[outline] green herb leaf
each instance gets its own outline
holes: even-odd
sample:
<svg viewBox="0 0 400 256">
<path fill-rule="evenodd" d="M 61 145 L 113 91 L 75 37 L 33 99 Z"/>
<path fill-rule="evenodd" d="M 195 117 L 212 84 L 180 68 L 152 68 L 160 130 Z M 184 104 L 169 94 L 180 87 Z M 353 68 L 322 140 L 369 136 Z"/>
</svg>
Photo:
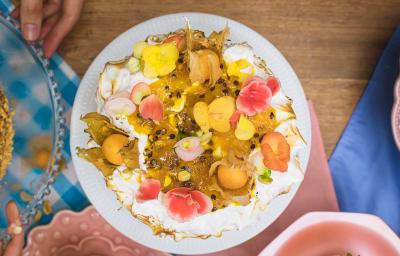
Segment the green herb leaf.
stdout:
<svg viewBox="0 0 400 256">
<path fill-rule="evenodd" d="M 261 171 L 259 171 L 259 173 L 258 180 L 262 183 L 270 183 L 274 180 L 271 177 L 272 172 L 271 171 L 270 169 L 265 169 Z"/>
</svg>

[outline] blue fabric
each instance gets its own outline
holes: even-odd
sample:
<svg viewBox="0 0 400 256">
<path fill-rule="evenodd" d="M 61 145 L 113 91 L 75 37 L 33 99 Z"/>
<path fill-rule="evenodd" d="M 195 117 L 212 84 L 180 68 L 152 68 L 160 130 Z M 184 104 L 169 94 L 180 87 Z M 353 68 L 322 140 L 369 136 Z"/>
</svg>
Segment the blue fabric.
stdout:
<svg viewBox="0 0 400 256">
<path fill-rule="evenodd" d="M 67 127 L 64 145 L 63 156 L 65 160 L 65 167 L 58 176 L 56 181 L 51 188 L 51 193 L 47 199 L 47 203 L 52 206 L 50 212 L 42 211 L 40 217 L 35 219 L 36 223 L 41 224 L 45 224 L 49 222 L 57 211 L 64 209 L 70 209 L 75 211 L 79 211 L 89 204 L 87 199 L 79 184 L 72 165 L 69 143 L 69 130 Z M 11 84 L 9 93 L 18 98 L 20 104 L 24 104 L 32 110 L 32 115 L 29 122 L 24 125 L 24 130 L 28 130 L 33 133 L 41 133 L 47 131 L 51 128 L 51 109 L 46 105 L 40 104 L 41 100 L 39 90 L 34 86 L 41 86 L 35 84 L 33 79 L 37 76 L 38 71 L 33 69 L 31 73 L 27 72 L 27 77 L 17 77 L 5 76 L 6 82 Z M 50 61 L 50 67 L 54 73 L 62 96 L 61 103 L 65 110 L 67 120 L 68 121 L 74 99 L 80 80 L 76 74 L 58 54 L 54 54 Z M 28 194 L 33 194 L 30 183 L 35 180 L 43 171 L 33 169 L 25 177 L 15 177 L 12 173 L 8 172 L 6 178 L 10 186 L 18 180 L 23 180 L 23 190 Z M 26 150 L 29 138 L 25 137 L 18 137 L 18 134 L 14 139 L 14 160 L 18 158 L 18 155 L 24 155 Z M 1 54 L 0 50 L 0 74 L 7 74 L 7 70 L 3 70 L 8 67 L 12 60 L 10 54 Z M 0 0 L 0 11 L 7 15 L 14 8 L 9 0 Z M 21 199 L 21 194 L 12 192 L 11 188 L 6 187 L 6 191 L 11 191 L 8 199 L 14 199 L 22 208 L 27 202 Z M 0 228 L 6 227 L 6 222 L 2 212 L 0 214 Z M 34 137 L 34 134 L 27 137 Z M 30 126 L 30 130 L 25 128 Z M 17 52 L 22 49 L 16 49 Z M 47 88 L 42 89 L 47 91 Z"/>
<path fill-rule="evenodd" d="M 375 71 L 342 136 L 336 148 L 329 161 L 331 171 L 341 211 L 370 213 L 380 216 L 397 234 L 400 234 L 400 153 L 395 145 L 391 130 L 391 111 L 394 99 L 394 83 L 399 72 L 400 38 L 400 25 L 395 31 L 380 59 Z"/>
</svg>

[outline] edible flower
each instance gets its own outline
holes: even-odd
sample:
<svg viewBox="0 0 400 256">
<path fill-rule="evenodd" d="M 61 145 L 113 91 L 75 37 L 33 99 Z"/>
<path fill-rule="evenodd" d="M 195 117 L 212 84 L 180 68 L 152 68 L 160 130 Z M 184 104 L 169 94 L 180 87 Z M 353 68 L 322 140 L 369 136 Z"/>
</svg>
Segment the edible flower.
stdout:
<svg viewBox="0 0 400 256">
<path fill-rule="evenodd" d="M 266 80 L 267 85 L 271 90 L 273 96 L 279 91 L 281 87 L 279 82 L 277 78 L 273 76 L 269 76 L 271 77 L 268 77 L 267 82 Z"/>
<path fill-rule="evenodd" d="M 106 113 L 110 116 L 117 116 L 124 115 L 128 116 L 134 113 L 136 109 L 136 107 L 134 103 L 129 99 L 130 93 L 127 91 L 121 91 L 109 97 L 106 101 L 104 107 Z"/>
<path fill-rule="evenodd" d="M 241 114 L 235 130 L 235 137 L 239 139 L 240 140 L 248 140 L 252 138 L 256 130 L 254 124 L 242 114 Z"/>
<path fill-rule="evenodd" d="M 254 76 L 248 78 L 244 81 L 243 86 L 236 101 L 236 105 L 238 110 L 244 113 L 248 116 L 252 116 L 259 112 L 266 110 L 270 104 L 271 99 L 272 97 L 272 93 L 270 89 L 267 85 L 265 81 L 258 77 Z"/>
<path fill-rule="evenodd" d="M 201 144 L 201 139 L 198 137 L 186 137 L 177 142 L 174 146 L 176 154 L 178 155 L 178 157 L 184 161 L 191 161 L 198 157 L 199 156 L 204 152 L 204 149 Z"/>
<path fill-rule="evenodd" d="M 288 168 L 288 163 L 290 159 L 290 146 L 287 142 L 286 138 L 282 134 L 278 132 L 273 132 L 264 135 L 261 144 L 261 150 L 263 157 L 263 162 L 266 167 L 273 170 L 282 172 L 286 172 Z"/>
<path fill-rule="evenodd" d="M 161 184 L 159 180 L 155 179 L 145 179 L 140 185 L 138 190 L 136 194 L 136 200 L 138 203 L 142 203 L 146 201 L 151 200 L 157 199 L 159 194 L 161 190 Z"/>
<path fill-rule="evenodd" d="M 279 82 L 277 78 L 274 76 L 270 76 L 265 80 L 262 78 L 258 76 L 253 76 L 248 78 L 243 82 L 242 87 L 243 88 L 250 84 L 251 82 L 256 81 L 260 81 L 258 82 L 263 83 L 265 82 L 267 87 L 271 90 L 273 96 L 279 91 L 281 87 Z"/>
<path fill-rule="evenodd" d="M 211 212 L 213 205 L 212 200 L 206 195 L 202 192 L 183 187 L 179 187 L 171 190 L 166 193 L 163 198 L 163 203 L 167 210 L 169 216 L 173 219 L 179 222 L 184 222 L 189 221 L 200 215 L 203 215 Z"/>
<path fill-rule="evenodd" d="M 219 132 L 227 132 L 231 129 L 230 119 L 232 115 L 235 111 L 235 103 L 234 99 L 230 96 L 224 96 L 214 100 L 208 105 L 204 102 L 197 102 L 193 108 L 193 112 L 194 118 L 196 122 L 204 132 L 208 132 L 209 128 L 211 128 Z"/>
<path fill-rule="evenodd" d="M 156 95 L 152 94 L 152 95 L 148 96 L 141 101 L 139 105 L 139 112 L 144 119 L 149 119 L 155 121 L 161 121 L 163 118 L 164 109 L 163 111 L 163 105 L 161 101 Z"/>
<path fill-rule="evenodd" d="M 174 42 L 176 45 L 179 51 L 184 51 L 182 50 L 186 49 L 186 39 L 184 35 L 173 34 L 173 35 L 168 36 L 164 41 L 164 43 Z"/>
<path fill-rule="evenodd" d="M 168 74 L 173 71 L 176 67 L 176 61 L 178 60 L 179 54 L 178 48 L 174 42 L 165 43 L 158 45 L 147 45 L 142 51 L 142 59 L 144 64 L 143 71 L 144 75 L 149 78 L 154 78 L 158 76 L 163 76 Z"/>
<path fill-rule="evenodd" d="M 232 115 L 230 119 L 231 126 L 234 128 L 236 128 L 238 122 L 240 117 L 243 113 L 238 110 L 236 110 Z"/>
<path fill-rule="evenodd" d="M 138 105 L 142 100 L 145 97 L 151 94 L 151 90 L 149 86 L 144 82 L 140 82 L 136 84 L 135 84 L 132 89 L 130 94 L 130 98 L 134 103 Z"/>
<path fill-rule="evenodd" d="M 247 77 L 254 75 L 254 68 L 252 64 L 248 61 L 245 59 L 239 59 L 239 60 L 232 62 L 228 64 L 227 73 L 230 76 L 234 76 L 238 78 L 239 82 L 243 82 Z"/>
</svg>

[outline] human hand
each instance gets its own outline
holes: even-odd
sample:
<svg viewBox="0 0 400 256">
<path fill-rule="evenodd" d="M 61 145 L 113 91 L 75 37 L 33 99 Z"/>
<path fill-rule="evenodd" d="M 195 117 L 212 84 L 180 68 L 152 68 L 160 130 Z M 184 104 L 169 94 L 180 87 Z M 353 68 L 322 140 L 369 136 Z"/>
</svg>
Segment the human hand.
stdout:
<svg viewBox="0 0 400 256">
<path fill-rule="evenodd" d="M 22 251 L 24 243 L 24 235 L 18 209 L 14 201 L 12 201 L 7 204 L 6 209 L 6 213 L 9 226 L 8 228 L 8 232 L 12 235 L 12 239 L 11 240 L 5 249 L 5 250 L 2 255 L 1 248 L 0 251 L 0 255 L 7 256 L 18 256 L 22 255 Z"/>
<path fill-rule="evenodd" d="M 81 12 L 84 0 L 21 0 L 20 6 L 15 9 L 12 14 L 14 17 L 20 20 L 23 37 L 28 41 L 31 42 L 38 40 L 44 40 L 43 46 L 45 58 L 50 58 L 56 50 L 64 38 L 71 30 L 78 20 Z"/>
</svg>

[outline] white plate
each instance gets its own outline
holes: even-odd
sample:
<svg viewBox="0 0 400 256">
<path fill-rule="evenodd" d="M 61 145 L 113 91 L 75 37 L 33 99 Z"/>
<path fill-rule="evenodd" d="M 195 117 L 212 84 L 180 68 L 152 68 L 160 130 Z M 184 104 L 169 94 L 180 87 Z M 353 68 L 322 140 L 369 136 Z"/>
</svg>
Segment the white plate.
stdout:
<svg viewBox="0 0 400 256">
<path fill-rule="evenodd" d="M 88 112 L 96 111 L 95 95 L 100 73 L 105 63 L 111 60 L 118 60 L 131 54 L 134 43 L 139 40 L 143 40 L 147 35 L 165 33 L 184 27 L 185 23 L 184 17 L 188 18 L 192 27 L 209 33 L 214 30 L 219 31 L 228 23 L 231 30 L 230 39 L 234 42 L 247 41 L 254 49 L 255 53 L 267 61 L 268 65 L 281 82 L 285 94 L 293 99 L 294 110 L 297 115 L 299 128 L 308 146 L 300 155 L 301 166 L 305 170 L 308 162 L 311 140 L 311 124 L 306 99 L 300 83 L 294 71 L 285 59 L 275 47 L 258 33 L 239 23 L 224 17 L 201 13 L 178 13 L 155 18 L 142 23 L 128 30 L 115 39 L 96 57 L 83 78 L 76 96 L 72 114 L 71 131 L 71 138 L 70 143 L 73 160 L 79 181 L 90 201 L 101 215 L 112 225 L 123 234 L 135 241 L 152 248 L 168 252 L 193 255 L 218 251 L 232 247 L 246 241 L 259 233 L 271 224 L 285 209 L 297 191 L 299 184 L 294 185 L 289 193 L 281 196 L 272 201 L 270 205 L 261 217 L 262 221 L 240 231 L 233 231 L 225 232 L 221 238 L 212 237 L 204 240 L 200 239 L 185 239 L 176 243 L 172 238 L 162 238 L 154 235 L 149 227 L 135 219 L 126 208 L 122 208 L 115 195 L 111 190 L 107 189 L 101 173 L 92 165 L 84 160 L 77 157 L 75 150 L 76 146 L 85 147 L 89 137 L 84 132 L 85 124 L 80 120 L 80 116 Z"/>
</svg>

